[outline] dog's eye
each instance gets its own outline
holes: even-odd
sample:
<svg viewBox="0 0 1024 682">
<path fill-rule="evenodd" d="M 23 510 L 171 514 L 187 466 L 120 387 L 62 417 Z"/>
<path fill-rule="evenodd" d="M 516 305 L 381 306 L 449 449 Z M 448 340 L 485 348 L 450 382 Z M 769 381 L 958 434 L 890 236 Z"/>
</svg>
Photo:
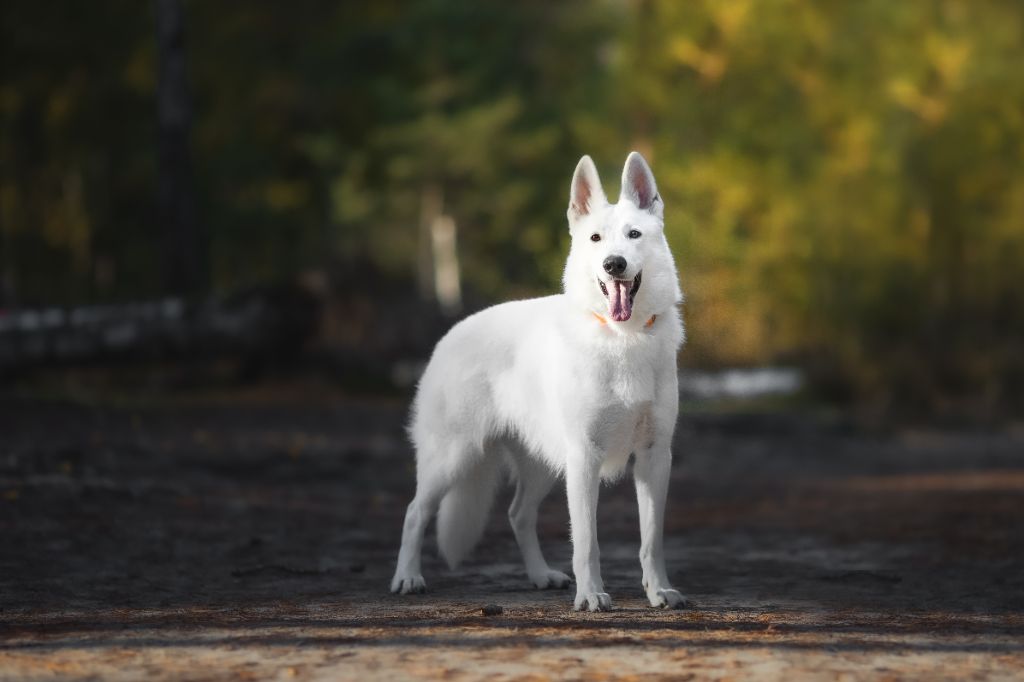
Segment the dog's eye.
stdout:
<svg viewBox="0 0 1024 682">
<path fill-rule="evenodd" d="M 628 232 L 627 236 L 631 239 L 637 239 L 641 237 L 641 232 L 640 232 L 636 229 L 632 229 Z"/>
<path fill-rule="evenodd" d="M 601 237 L 599 234 L 595 233 L 590 236 L 590 240 L 593 242 L 597 242 L 601 241 Z"/>
</svg>

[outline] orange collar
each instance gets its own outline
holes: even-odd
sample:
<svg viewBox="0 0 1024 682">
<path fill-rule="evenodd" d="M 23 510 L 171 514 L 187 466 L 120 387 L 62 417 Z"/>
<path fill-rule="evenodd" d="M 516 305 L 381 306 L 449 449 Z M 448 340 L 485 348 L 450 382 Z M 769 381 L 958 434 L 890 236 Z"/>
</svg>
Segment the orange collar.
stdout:
<svg viewBox="0 0 1024 682">
<path fill-rule="evenodd" d="M 656 320 L 657 315 L 652 315 L 645 324 L 644 327 L 648 328 L 652 327 Z M 596 313 L 597 312 L 592 312 L 593 316 L 603 325 L 607 324 L 607 320 L 602 316 Z"/>
</svg>

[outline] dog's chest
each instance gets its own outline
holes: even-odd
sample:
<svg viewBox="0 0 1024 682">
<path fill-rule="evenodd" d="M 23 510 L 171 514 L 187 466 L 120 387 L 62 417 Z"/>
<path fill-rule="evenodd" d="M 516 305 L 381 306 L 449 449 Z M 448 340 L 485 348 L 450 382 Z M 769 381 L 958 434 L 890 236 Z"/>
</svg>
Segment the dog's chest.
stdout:
<svg viewBox="0 0 1024 682">
<path fill-rule="evenodd" d="M 612 460 L 622 458 L 622 465 L 631 452 L 649 447 L 653 436 L 653 415 L 658 379 L 655 365 L 644 358 L 631 358 L 631 362 L 608 362 L 594 376 L 595 380 L 589 388 L 589 401 L 592 407 L 587 431 L 590 440 Z M 613 462 L 608 461 L 612 468 L 619 468 Z"/>
<path fill-rule="evenodd" d="M 640 406 L 654 400 L 657 388 L 658 372 L 660 365 L 658 361 L 657 348 L 654 344 L 644 344 L 634 349 L 621 352 L 598 355 L 590 364 L 592 369 L 588 374 L 596 380 L 591 388 L 592 395 L 603 402 L 616 405 L 626 411 L 634 411 Z"/>
</svg>

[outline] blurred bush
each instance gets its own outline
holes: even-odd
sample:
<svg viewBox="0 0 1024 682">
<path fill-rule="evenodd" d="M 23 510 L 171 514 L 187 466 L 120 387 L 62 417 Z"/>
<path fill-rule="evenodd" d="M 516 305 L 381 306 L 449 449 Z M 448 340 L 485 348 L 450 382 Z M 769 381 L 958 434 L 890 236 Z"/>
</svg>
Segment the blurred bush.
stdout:
<svg viewBox="0 0 1024 682">
<path fill-rule="evenodd" d="M 688 296 L 689 365 L 725 365 L 788 361 L 809 369 L 817 387 L 836 397 L 868 396 L 929 407 L 963 395 L 990 405 L 1019 402 L 1024 382 L 1024 91 L 1024 8 L 1010 0 L 919 2 L 675 2 L 671 0 L 458 3 L 434 0 L 339 3 L 306 0 L 284 4 L 186 3 L 186 51 L 194 110 L 191 144 L 200 220 L 208 236 L 212 287 L 225 292 L 315 269 L 339 274 L 345 295 L 372 304 L 378 286 L 430 294 L 424 275 L 425 226 L 432 214 L 451 216 L 457 225 L 463 284 L 471 301 L 486 302 L 556 289 L 568 240 L 564 216 L 569 175 L 580 153 L 593 154 L 612 196 L 626 151 L 635 147 L 650 157 L 667 204 L 667 227 Z M 0 306 L 128 300 L 160 294 L 156 201 L 156 43 L 152 6 L 128 1 L 34 3 L 12 0 L 0 8 L 3 76 L 0 92 Z"/>
</svg>

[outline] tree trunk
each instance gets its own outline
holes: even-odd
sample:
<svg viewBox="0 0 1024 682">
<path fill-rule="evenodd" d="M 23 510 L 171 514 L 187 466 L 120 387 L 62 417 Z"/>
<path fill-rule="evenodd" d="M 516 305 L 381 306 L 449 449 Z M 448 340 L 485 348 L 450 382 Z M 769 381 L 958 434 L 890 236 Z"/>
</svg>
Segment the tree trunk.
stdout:
<svg viewBox="0 0 1024 682">
<path fill-rule="evenodd" d="M 442 312 L 449 316 L 454 316 L 460 313 L 462 308 L 461 277 L 457 251 L 457 228 L 453 217 L 439 214 L 433 222 L 431 228 L 435 293 Z"/>
<path fill-rule="evenodd" d="M 184 48 L 184 14 L 181 0 L 155 0 L 159 68 L 158 91 L 159 159 L 158 220 L 161 236 L 164 291 L 169 294 L 194 295 L 205 291 L 208 285 L 208 245 L 206 236 L 197 222 L 193 191 L 189 147 L 191 108 L 187 84 Z"/>
<path fill-rule="evenodd" d="M 443 195 L 439 186 L 429 182 L 421 190 L 420 218 L 417 233 L 417 287 L 420 298 L 427 303 L 436 301 L 432 232 L 434 223 L 441 216 L 443 208 Z"/>
</svg>

